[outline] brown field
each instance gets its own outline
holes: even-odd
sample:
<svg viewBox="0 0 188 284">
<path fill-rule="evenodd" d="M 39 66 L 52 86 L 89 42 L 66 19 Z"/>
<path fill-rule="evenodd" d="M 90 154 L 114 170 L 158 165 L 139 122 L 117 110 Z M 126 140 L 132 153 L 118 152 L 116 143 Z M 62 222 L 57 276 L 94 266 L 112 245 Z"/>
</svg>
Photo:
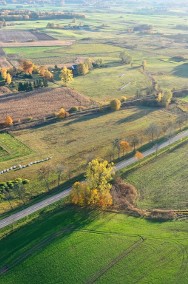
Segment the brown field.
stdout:
<svg viewBox="0 0 188 284">
<path fill-rule="evenodd" d="M 22 119 L 30 117 L 35 118 L 42 118 L 59 111 L 59 109 L 63 107 L 67 110 L 73 106 L 82 106 L 89 107 L 92 103 L 91 101 L 77 92 L 68 88 L 62 88 L 58 88 L 52 89 L 53 88 L 43 89 L 27 93 L 12 94 L 6 95 L 0 95 L 0 120 L 3 121 L 6 115 L 12 116 L 14 120 Z"/>
<path fill-rule="evenodd" d="M 0 57 L 0 67 L 7 68 L 11 68 L 12 66 L 8 60 L 7 61 L 6 57 Z"/>
<path fill-rule="evenodd" d="M 46 40 L 44 41 L 25 42 L 1 42 L 0 40 L 0 46 L 1 48 L 10 47 L 39 47 L 62 46 L 69 46 L 71 45 L 76 41 L 72 40 L 61 41 L 59 40 Z"/>
<path fill-rule="evenodd" d="M 25 47 L 34 46 L 55 46 L 70 45 L 74 42 L 72 41 L 61 41 L 57 40 L 51 36 L 47 35 L 47 34 L 36 31 L 12 30 L 0 30 L 0 54 L 2 57 L 5 53 L 1 54 L 3 52 L 2 47 L 12 47 L 27 46 Z"/>
<path fill-rule="evenodd" d="M 10 93 L 10 89 L 5 86 L 1 86 L 3 87 L 0 87 L 0 96 L 4 94 L 6 94 Z"/>
</svg>

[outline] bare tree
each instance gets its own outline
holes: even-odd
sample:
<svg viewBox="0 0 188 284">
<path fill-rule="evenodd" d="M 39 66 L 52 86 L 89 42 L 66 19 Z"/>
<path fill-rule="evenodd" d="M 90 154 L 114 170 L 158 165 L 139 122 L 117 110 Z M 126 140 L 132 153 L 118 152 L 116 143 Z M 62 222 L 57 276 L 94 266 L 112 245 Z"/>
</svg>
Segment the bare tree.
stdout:
<svg viewBox="0 0 188 284">
<path fill-rule="evenodd" d="M 39 181 L 44 182 L 45 185 L 48 192 L 50 191 L 50 179 L 51 171 L 52 173 L 51 167 L 47 166 L 44 166 L 40 168 L 38 172 L 38 177 Z"/>
<path fill-rule="evenodd" d="M 161 132 L 161 130 L 160 126 L 154 123 L 151 123 L 147 129 L 146 128 L 145 134 L 150 137 L 150 140 L 153 141 L 155 137 L 158 138 Z"/>
<path fill-rule="evenodd" d="M 57 185 L 59 188 L 60 185 L 60 181 L 61 183 L 64 172 L 64 166 L 62 164 L 58 164 L 55 168 L 55 173 L 57 177 Z"/>
</svg>

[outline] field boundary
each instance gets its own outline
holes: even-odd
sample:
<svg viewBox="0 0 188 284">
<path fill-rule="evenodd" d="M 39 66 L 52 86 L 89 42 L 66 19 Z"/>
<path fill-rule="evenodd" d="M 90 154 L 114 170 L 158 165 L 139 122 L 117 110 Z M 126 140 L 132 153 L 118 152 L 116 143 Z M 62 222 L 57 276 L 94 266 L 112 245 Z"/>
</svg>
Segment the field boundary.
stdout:
<svg viewBox="0 0 188 284">
<path fill-rule="evenodd" d="M 94 283 L 109 270 L 119 262 L 125 257 L 131 253 L 144 242 L 144 237 L 143 239 L 140 235 L 140 239 L 132 244 L 131 246 L 126 249 L 111 261 L 104 267 L 95 274 L 92 278 L 87 281 L 86 280 L 86 284 L 90 284 Z"/>
</svg>

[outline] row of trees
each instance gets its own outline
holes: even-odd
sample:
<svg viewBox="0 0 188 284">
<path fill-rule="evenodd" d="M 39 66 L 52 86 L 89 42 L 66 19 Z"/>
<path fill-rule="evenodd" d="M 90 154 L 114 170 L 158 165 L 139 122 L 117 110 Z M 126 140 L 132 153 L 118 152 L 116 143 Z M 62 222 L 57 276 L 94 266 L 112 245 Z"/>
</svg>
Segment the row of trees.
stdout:
<svg viewBox="0 0 188 284">
<path fill-rule="evenodd" d="M 30 82 L 22 82 L 24 83 L 20 82 L 18 84 L 18 91 L 32 91 L 32 90 L 44 87 L 48 87 L 48 81 L 44 78 L 40 79 L 37 79 L 32 82 L 28 81 Z"/>
</svg>

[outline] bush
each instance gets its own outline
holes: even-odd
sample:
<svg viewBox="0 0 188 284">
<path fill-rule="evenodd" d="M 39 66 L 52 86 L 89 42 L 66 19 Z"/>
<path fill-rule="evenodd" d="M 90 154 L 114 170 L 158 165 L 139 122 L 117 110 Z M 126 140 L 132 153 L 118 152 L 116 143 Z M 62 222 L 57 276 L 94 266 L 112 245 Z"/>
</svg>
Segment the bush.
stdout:
<svg viewBox="0 0 188 284">
<path fill-rule="evenodd" d="M 114 111 L 116 111 L 120 109 L 121 107 L 121 101 L 117 99 L 115 99 L 111 101 L 110 104 L 110 108 Z"/>
<path fill-rule="evenodd" d="M 68 111 L 67 113 L 66 110 L 63 108 L 62 107 L 57 115 L 57 117 L 62 119 L 68 117 L 69 115 Z"/>
<path fill-rule="evenodd" d="M 172 210 L 168 211 L 164 210 L 159 210 L 155 209 L 157 210 L 153 210 L 150 212 L 149 213 L 147 217 L 147 219 L 149 219 L 157 221 L 167 221 L 175 219 L 176 215 L 177 214 L 173 211 Z"/>
<path fill-rule="evenodd" d="M 79 111 L 79 108 L 75 106 L 73 108 L 72 106 L 69 110 L 69 113 L 74 113 Z"/>
</svg>

